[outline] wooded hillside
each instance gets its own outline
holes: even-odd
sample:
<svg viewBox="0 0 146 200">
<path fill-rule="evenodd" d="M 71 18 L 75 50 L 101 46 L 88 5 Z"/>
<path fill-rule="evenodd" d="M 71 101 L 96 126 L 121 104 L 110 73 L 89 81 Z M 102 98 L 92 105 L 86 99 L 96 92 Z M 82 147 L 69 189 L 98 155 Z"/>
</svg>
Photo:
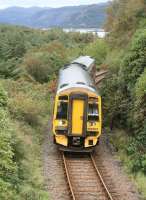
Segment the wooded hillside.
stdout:
<svg viewBox="0 0 146 200">
<path fill-rule="evenodd" d="M 75 6 L 70 6 L 59 8 L 47 8 L 35 7 L 29 8 L 13 7 L 7 8 L 3 10 L 0 10 L 0 23 L 4 23 L 16 25 L 22 25 L 30 27 L 41 28 L 55 27 L 70 28 L 101 28 L 103 25 L 105 21 L 106 17 L 106 9 L 108 5 L 108 3 L 100 3 L 98 4 L 91 5 Z"/>
</svg>

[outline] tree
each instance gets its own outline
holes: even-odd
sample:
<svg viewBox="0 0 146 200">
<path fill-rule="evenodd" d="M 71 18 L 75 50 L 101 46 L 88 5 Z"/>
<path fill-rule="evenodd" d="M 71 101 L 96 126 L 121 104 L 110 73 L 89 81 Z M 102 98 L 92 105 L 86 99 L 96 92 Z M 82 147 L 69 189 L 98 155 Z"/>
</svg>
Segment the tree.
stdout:
<svg viewBox="0 0 146 200">
<path fill-rule="evenodd" d="M 142 25 L 141 21 L 143 21 L 145 19 L 146 15 L 146 4 L 145 0 L 115 0 L 111 2 L 111 6 L 108 8 L 107 12 L 108 18 L 107 16 L 107 21 L 105 25 L 105 27 L 106 31 L 110 33 L 109 36 L 108 40 L 112 47 L 116 45 L 118 46 L 122 46 L 123 47 L 127 45 L 131 38 L 134 33 L 139 26 Z"/>
</svg>

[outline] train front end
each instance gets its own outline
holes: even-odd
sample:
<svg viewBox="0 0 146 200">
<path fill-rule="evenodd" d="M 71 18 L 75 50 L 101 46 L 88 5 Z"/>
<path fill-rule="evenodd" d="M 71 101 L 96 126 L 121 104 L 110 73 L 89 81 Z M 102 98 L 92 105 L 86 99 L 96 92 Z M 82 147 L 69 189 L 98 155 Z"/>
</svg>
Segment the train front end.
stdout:
<svg viewBox="0 0 146 200">
<path fill-rule="evenodd" d="M 101 102 L 101 98 L 90 75 L 92 68 L 94 65 L 94 60 L 88 56 L 82 56 L 75 60 L 71 64 L 67 65 L 60 70 L 58 84 L 55 101 L 53 121 L 53 128 L 54 142 L 58 145 L 61 150 L 68 151 L 92 151 L 98 142 L 101 134 L 102 120 Z"/>
<path fill-rule="evenodd" d="M 79 92 L 72 92 L 69 94 L 58 95 L 56 96 L 54 112 L 53 125 L 54 140 L 61 150 L 68 151 L 75 151 L 80 152 L 84 151 L 85 152 L 92 151 L 97 144 L 99 140 L 101 133 L 102 120 L 101 113 L 101 97 L 96 95 L 92 96 L 91 96 L 87 93 L 81 93 L 81 91 Z"/>
</svg>

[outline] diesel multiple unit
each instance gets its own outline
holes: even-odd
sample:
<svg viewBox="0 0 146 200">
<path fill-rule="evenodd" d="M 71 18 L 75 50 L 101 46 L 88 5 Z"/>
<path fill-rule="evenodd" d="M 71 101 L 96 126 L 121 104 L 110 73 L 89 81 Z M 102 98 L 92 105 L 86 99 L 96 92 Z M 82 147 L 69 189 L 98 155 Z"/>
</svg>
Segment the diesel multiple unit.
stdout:
<svg viewBox="0 0 146 200">
<path fill-rule="evenodd" d="M 60 70 L 59 75 L 58 86 L 55 99 L 53 119 L 53 130 L 54 142 L 58 145 L 61 150 L 68 151 L 73 151 L 77 152 L 86 151 L 84 152 L 92 151 L 98 142 L 100 135 L 101 135 L 102 123 L 101 98 L 96 89 L 94 83 L 90 77 L 90 73 L 92 69 L 95 64 L 94 59 L 88 56 L 82 56 L 75 60 L 71 63 L 65 66 Z"/>
</svg>

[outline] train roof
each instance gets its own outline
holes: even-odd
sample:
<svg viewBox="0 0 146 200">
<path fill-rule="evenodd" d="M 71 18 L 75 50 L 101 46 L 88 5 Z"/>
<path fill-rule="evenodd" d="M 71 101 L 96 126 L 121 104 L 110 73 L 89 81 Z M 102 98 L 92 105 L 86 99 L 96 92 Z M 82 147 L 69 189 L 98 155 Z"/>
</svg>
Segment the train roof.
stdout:
<svg viewBox="0 0 146 200">
<path fill-rule="evenodd" d="M 74 88 L 84 88 L 89 90 L 97 94 L 98 95 L 97 91 L 95 87 L 94 83 L 91 78 L 88 71 L 87 72 L 87 68 L 83 67 L 86 65 L 82 66 L 81 64 L 73 61 L 72 63 L 62 68 L 59 73 L 58 87 L 57 92 L 58 93 L 67 89 Z M 90 67 L 89 62 L 88 60 L 87 63 L 88 68 Z M 77 61 L 79 59 L 75 60 Z"/>
<path fill-rule="evenodd" d="M 72 60 L 72 64 L 79 64 L 84 68 L 89 71 L 91 70 L 94 65 L 95 61 L 95 59 L 94 59 L 89 56 L 80 56 L 80 57 L 76 59 L 73 61 Z"/>
</svg>

